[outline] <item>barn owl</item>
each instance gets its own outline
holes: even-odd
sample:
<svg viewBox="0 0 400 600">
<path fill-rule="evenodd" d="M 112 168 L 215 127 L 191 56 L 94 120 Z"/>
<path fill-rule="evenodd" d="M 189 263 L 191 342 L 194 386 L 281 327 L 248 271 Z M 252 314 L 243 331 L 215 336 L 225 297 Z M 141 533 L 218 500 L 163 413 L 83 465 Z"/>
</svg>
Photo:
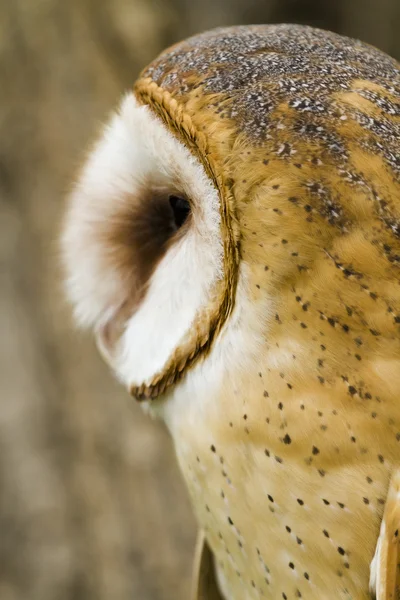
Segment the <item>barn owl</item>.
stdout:
<svg viewBox="0 0 400 600">
<path fill-rule="evenodd" d="M 62 238 L 67 288 L 78 322 L 94 331 L 100 351 L 116 375 L 148 412 L 164 420 L 171 434 L 178 461 L 192 501 L 200 532 L 198 598 L 233 600 L 285 599 L 334 600 L 392 599 L 398 593 L 398 533 L 400 525 L 400 85 L 398 65 L 393 59 L 365 44 L 321 30 L 295 25 L 220 28 L 191 38 L 164 51 L 140 76 L 90 151 L 69 199 Z"/>
</svg>

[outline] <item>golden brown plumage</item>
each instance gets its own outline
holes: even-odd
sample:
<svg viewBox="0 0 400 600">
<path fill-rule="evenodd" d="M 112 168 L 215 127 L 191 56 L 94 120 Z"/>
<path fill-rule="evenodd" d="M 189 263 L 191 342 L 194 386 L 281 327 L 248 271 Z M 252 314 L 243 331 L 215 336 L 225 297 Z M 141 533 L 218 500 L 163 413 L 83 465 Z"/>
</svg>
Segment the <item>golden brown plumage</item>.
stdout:
<svg viewBox="0 0 400 600">
<path fill-rule="evenodd" d="M 199 312 L 190 330 L 152 380 L 132 382 L 133 396 L 155 399 L 164 409 L 201 529 L 215 557 L 222 594 L 229 600 L 284 598 L 365 600 L 371 597 L 369 587 L 370 571 L 384 511 L 389 539 L 382 542 L 376 559 L 382 563 L 379 600 L 393 598 L 398 546 L 393 539 L 398 523 L 398 499 L 388 491 L 390 481 L 397 482 L 400 457 L 400 96 L 398 63 L 367 45 L 323 31 L 294 25 L 243 27 L 218 30 L 194 37 L 166 51 L 144 71 L 135 86 L 135 97 L 165 123 L 171 132 L 200 160 L 220 194 L 224 277 L 214 285 L 210 302 Z"/>
</svg>

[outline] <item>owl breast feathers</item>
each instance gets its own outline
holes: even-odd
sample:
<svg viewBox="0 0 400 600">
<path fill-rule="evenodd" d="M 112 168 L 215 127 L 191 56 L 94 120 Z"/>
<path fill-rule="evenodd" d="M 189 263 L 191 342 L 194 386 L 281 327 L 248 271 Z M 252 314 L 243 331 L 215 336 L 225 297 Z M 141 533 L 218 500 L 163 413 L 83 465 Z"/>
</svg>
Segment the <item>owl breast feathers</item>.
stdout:
<svg viewBox="0 0 400 600">
<path fill-rule="evenodd" d="M 67 289 L 79 321 L 95 330 L 100 350 L 116 374 L 145 408 L 163 418 L 170 430 L 205 543 L 213 554 L 220 593 L 228 600 L 271 598 L 341 599 L 394 598 L 396 593 L 400 441 L 400 80 L 397 62 L 364 43 L 321 30 L 292 25 L 221 28 L 186 40 L 163 52 L 141 75 L 87 157 L 69 201 L 62 240 L 67 276 Z"/>
</svg>

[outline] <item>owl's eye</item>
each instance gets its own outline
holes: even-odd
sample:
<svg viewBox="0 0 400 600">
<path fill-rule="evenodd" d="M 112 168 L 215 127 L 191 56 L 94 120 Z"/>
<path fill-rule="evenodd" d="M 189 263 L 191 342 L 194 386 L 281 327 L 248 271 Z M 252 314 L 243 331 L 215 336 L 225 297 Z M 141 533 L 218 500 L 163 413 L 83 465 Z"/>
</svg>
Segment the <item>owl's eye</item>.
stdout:
<svg viewBox="0 0 400 600">
<path fill-rule="evenodd" d="M 184 198 L 179 196 L 171 195 L 169 198 L 169 202 L 173 212 L 174 223 L 178 229 L 185 223 L 190 213 L 190 205 L 188 201 Z"/>
</svg>

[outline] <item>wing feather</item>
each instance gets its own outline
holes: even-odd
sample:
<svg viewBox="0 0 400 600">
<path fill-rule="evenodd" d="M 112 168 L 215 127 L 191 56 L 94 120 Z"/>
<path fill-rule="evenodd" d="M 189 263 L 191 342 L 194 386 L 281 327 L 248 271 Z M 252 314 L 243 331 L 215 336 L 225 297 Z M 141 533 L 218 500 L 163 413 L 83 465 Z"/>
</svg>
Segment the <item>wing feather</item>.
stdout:
<svg viewBox="0 0 400 600">
<path fill-rule="evenodd" d="M 192 593 L 191 600 L 223 600 L 218 588 L 215 573 L 213 557 L 212 553 L 206 541 L 205 536 L 203 531 L 199 531 L 197 540 L 194 564 L 193 572 Z"/>
<path fill-rule="evenodd" d="M 378 600 L 400 600 L 400 563 L 399 541 L 400 533 L 400 469 L 397 469 L 392 476 L 390 483 L 378 540 L 374 557 L 371 566 L 370 586 L 372 595 Z"/>
</svg>

